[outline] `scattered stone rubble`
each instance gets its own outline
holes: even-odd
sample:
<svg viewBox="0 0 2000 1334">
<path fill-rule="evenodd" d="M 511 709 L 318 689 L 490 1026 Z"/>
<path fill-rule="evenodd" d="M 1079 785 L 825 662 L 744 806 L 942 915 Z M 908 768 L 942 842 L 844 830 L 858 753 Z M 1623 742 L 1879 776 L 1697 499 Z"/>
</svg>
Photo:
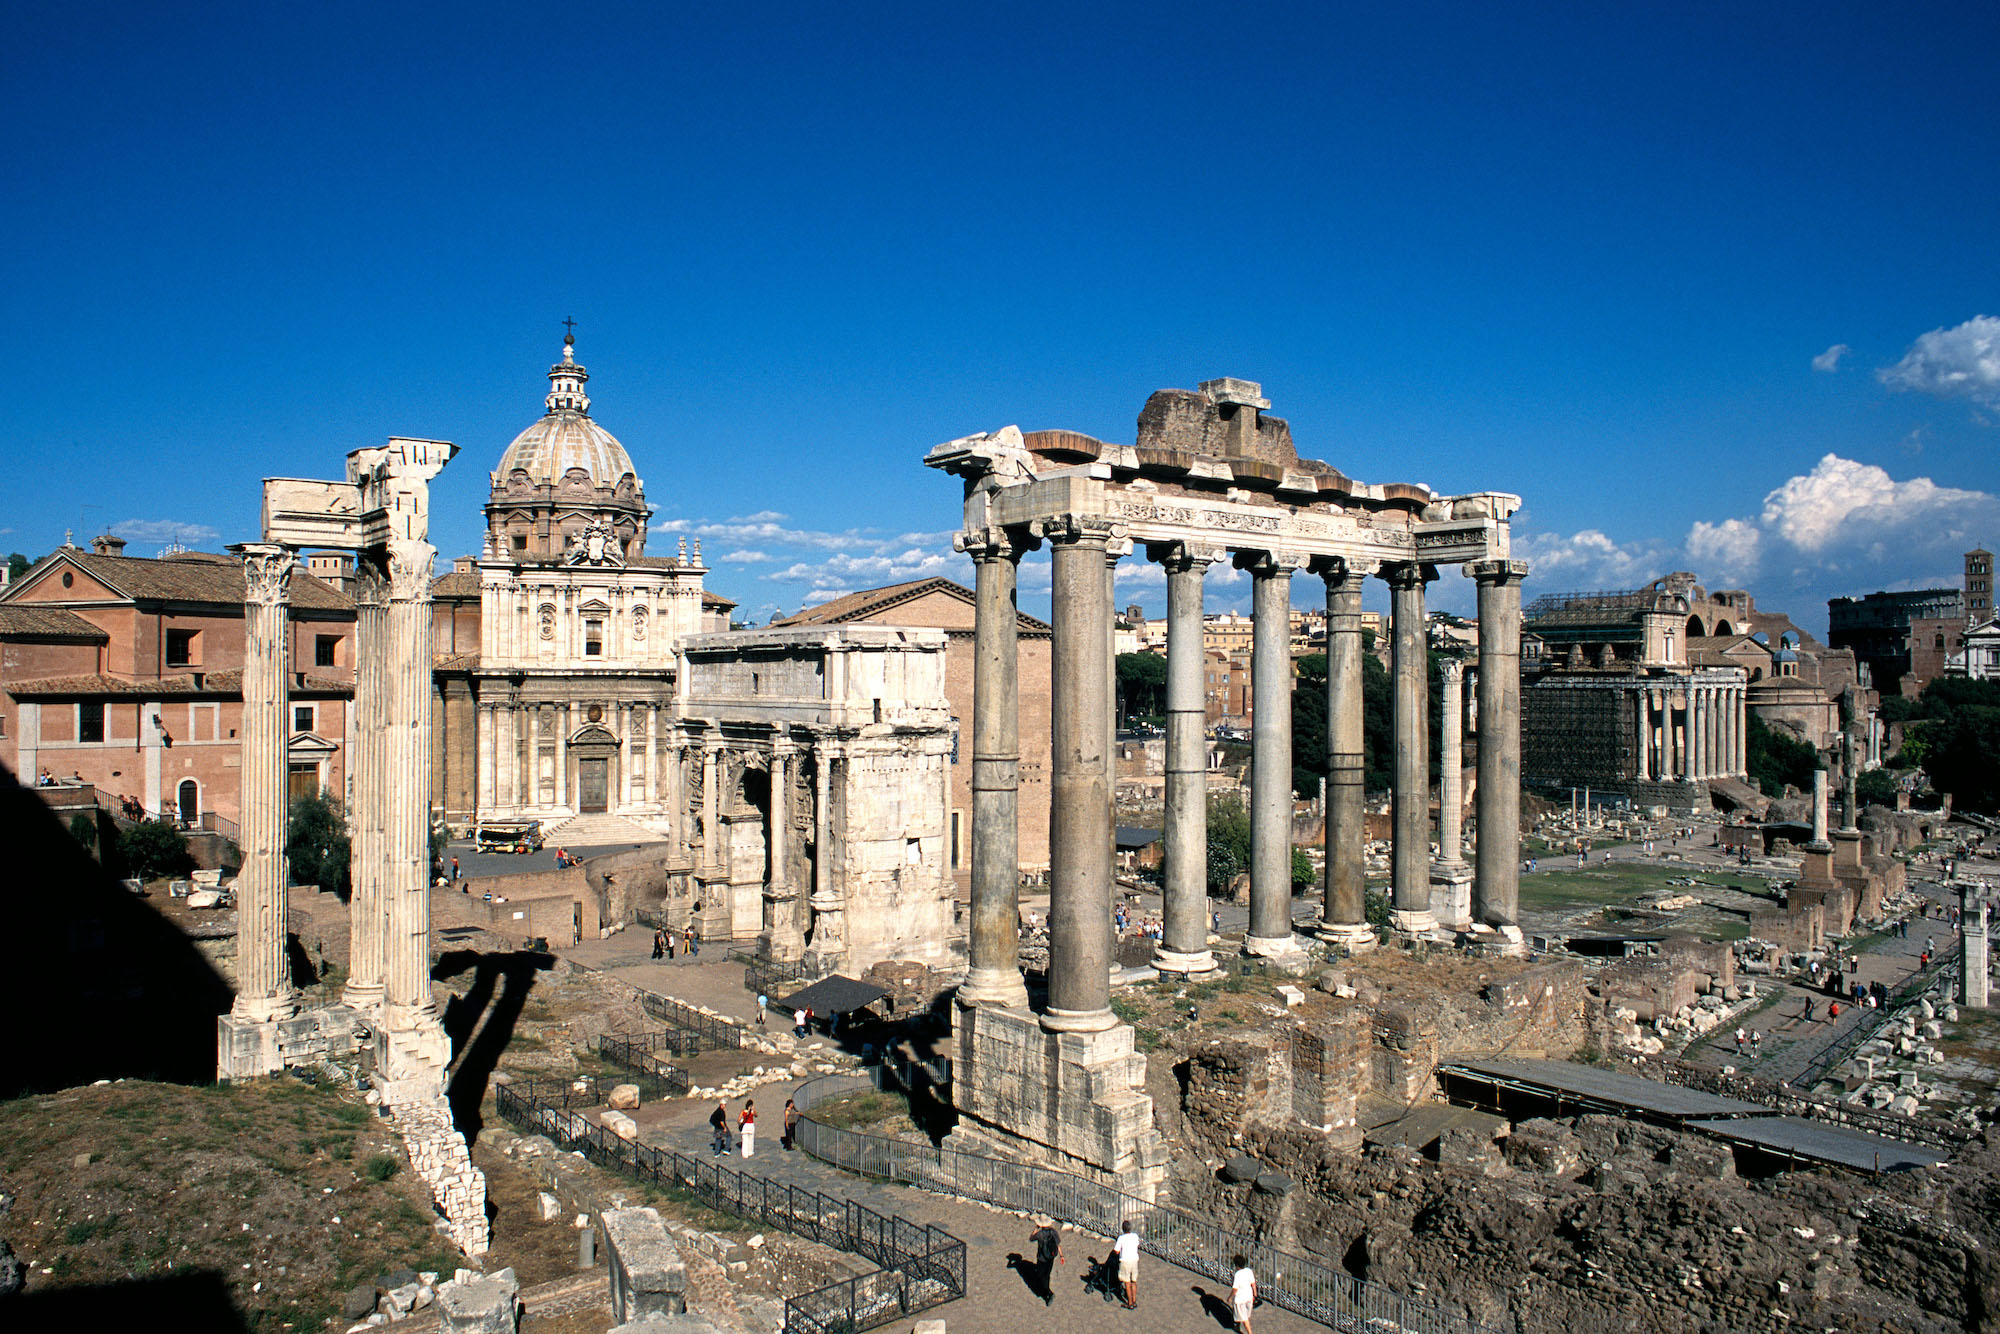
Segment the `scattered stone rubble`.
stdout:
<svg viewBox="0 0 2000 1334">
<path fill-rule="evenodd" d="M 490 1226 L 486 1214 L 486 1184 L 484 1176 L 472 1163 L 466 1141 L 454 1125 L 450 1105 L 433 1080 L 386 1081 L 381 1088 L 384 1104 L 402 1137 L 413 1169 L 427 1184 L 443 1217 L 440 1228 L 468 1256 L 485 1255 L 490 1243 Z"/>
</svg>

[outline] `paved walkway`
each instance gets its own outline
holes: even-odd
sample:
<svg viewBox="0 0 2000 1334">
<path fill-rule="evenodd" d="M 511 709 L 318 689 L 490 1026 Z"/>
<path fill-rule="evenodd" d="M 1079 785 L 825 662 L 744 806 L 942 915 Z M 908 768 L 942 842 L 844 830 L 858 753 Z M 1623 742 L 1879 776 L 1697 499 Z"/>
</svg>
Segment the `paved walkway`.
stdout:
<svg viewBox="0 0 2000 1334">
<path fill-rule="evenodd" d="M 1140 1309 L 1130 1312 L 1083 1288 L 1090 1260 L 1103 1260 L 1110 1253 L 1110 1240 L 1063 1227 L 1065 1261 L 1054 1273 L 1054 1302 L 1046 1307 L 1011 1263 L 1010 1256 L 1033 1254 L 1026 1239 L 1034 1226 L 1023 1217 L 977 1203 L 852 1175 L 777 1144 L 782 1108 L 796 1083 L 788 1080 L 756 1093 L 760 1129 L 755 1156 L 747 1160 L 732 1151 L 728 1167 L 857 1201 L 877 1211 L 940 1227 L 967 1244 L 967 1297 L 923 1314 L 945 1319 L 952 1334 L 1020 1334 L 1029 1329 L 1095 1334 L 1106 1329 L 1138 1334 L 1187 1334 L 1191 1331 L 1230 1330 L 1227 1286 L 1147 1255 L 1140 1260 Z M 711 1154 L 711 1132 L 705 1120 L 713 1104 L 681 1100 L 639 1110 L 642 1141 L 701 1157 Z M 1253 1319 L 1258 1334 L 1323 1334 L 1324 1326 L 1266 1304 Z"/>
</svg>

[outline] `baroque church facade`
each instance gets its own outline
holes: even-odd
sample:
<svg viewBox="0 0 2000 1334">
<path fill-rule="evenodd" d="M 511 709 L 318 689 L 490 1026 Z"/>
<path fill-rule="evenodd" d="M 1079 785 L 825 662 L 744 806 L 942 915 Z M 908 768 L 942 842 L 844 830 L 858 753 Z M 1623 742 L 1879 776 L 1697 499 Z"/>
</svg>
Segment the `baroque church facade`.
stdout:
<svg viewBox="0 0 2000 1334">
<path fill-rule="evenodd" d="M 450 824 L 539 819 L 554 842 L 654 842 L 665 901 L 651 906 L 669 925 L 697 927 L 707 939 L 756 940 L 764 956 L 853 971 L 886 957 L 948 963 L 963 952 L 948 864 L 948 808 L 953 736 L 944 633 L 861 625 L 728 629 L 730 602 L 706 591 L 699 545 L 679 540 L 672 555 L 649 555 L 645 486 L 623 445 L 594 419 L 571 335 L 550 374 L 544 415 L 508 445 L 490 476 L 482 552 L 437 581 L 433 785 Z"/>
</svg>

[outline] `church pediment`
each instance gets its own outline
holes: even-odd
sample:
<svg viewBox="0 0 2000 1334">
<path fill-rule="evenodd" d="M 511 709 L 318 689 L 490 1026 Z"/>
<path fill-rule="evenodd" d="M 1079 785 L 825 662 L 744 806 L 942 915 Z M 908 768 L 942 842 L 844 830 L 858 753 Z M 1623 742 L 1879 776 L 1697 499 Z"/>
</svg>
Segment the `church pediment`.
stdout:
<svg viewBox="0 0 2000 1334">
<path fill-rule="evenodd" d="M 616 738 L 605 728 L 595 725 L 586 725 L 571 736 L 569 744 L 573 746 L 581 746 L 598 745 L 616 747 L 618 743 Z"/>
<path fill-rule="evenodd" d="M 339 751 L 339 745 L 314 733 L 302 732 L 293 735 L 288 744 L 288 759 L 292 762 L 312 762 L 331 757 Z"/>
</svg>

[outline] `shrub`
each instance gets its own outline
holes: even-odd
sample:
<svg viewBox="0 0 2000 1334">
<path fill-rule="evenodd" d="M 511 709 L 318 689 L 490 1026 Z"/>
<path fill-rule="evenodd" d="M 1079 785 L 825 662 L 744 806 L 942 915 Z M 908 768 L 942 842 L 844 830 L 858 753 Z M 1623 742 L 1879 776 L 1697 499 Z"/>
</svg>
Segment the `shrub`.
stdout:
<svg viewBox="0 0 2000 1334">
<path fill-rule="evenodd" d="M 363 1172 L 368 1179 L 378 1182 L 385 1182 L 391 1179 L 400 1171 L 401 1162 L 393 1156 L 386 1154 L 377 1154 L 372 1156 L 364 1163 Z"/>
<path fill-rule="evenodd" d="M 345 896 L 348 891 L 350 841 L 343 811 L 338 802 L 323 791 L 298 798 L 291 805 L 285 850 L 293 883 L 315 886 L 322 891 Z"/>
<path fill-rule="evenodd" d="M 98 835 L 97 822 L 91 814 L 77 811 L 70 819 L 68 828 L 71 835 L 85 849 L 95 849 Z"/>
<path fill-rule="evenodd" d="M 118 847 L 122 858 L 132 875 L 143 880 L 159 879 L 187 874 L 193 866 L 186 839 L 169 820 L 150 820 L 135 825 L 121 833 Z"/>
</svg>

